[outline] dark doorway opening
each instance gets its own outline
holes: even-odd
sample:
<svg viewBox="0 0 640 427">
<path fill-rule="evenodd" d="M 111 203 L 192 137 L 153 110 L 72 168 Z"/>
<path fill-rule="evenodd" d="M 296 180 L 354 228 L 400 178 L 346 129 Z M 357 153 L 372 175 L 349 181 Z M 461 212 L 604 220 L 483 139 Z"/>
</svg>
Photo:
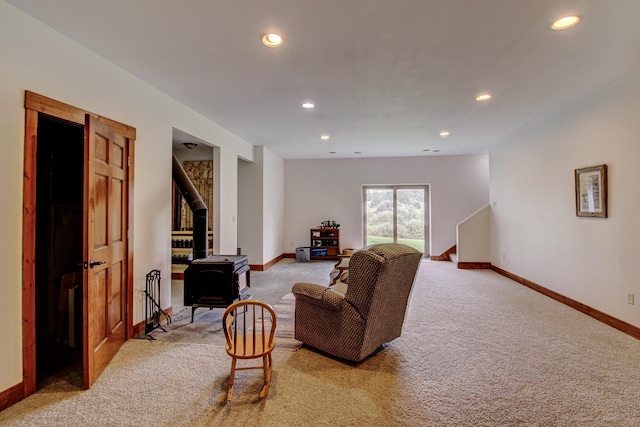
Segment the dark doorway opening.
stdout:
<svg viewBox="0 0 640 427">
<path fill-rule="evenodd" d="M 38 123 L 36 189 L 35 285 L 36 339 L 36 377 L 39 388 L 44 381 L 59 378 L 83 389 L 83 375 L 82 338 L 83 332 L 82 287 L 84 147 L 84 127 L 39 113 Z"/>
</svg>

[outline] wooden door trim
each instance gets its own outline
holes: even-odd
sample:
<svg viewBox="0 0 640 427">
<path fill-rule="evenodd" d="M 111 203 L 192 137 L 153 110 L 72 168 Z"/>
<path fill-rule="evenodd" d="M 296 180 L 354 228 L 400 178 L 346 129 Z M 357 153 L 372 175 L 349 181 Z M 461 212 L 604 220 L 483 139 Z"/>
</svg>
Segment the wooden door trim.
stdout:
<svg viewBox="0 0 640 427">
<path fill-rule="evenodd" d="M 128 166 L 128 215 L 126 219 L 127 223 L 127 264 L 128 272 L 127 279 L 126 312 L 127 324 L 125 340 L 134 337 L 134 319 L 133 315 L 134 287 L 133 266 L 134 254 L 133 250 L 134 246 L 133 233 L 133 214 L 134 198 L 133 196 L 134 168 L 135 140 L 129 137 L 127 158 Z M 133 128 L 133 133 L 135 137 L 135 128 Z"/>
<path fill-rule="evenodd" d="M 133 261 L 133 224 L 134 148 L 137 129 L 118 122 L 29 91 L 25 91 L 25 134 L 23 190 L 22 274 L 23 350 L 23 377 L 24 397 L 34 393 L 36 389 L 36 335 L 35 312 L 35 252 L 36 196 L 36 169 L 38 114 L 43 113 L 53 117 L 84 125 L 85 114 L 89 114 L 113 128 L 128 139 L 128 184 L 127 189 L 128 193 L 127 238 L 127 289 L 126 338 L 133 338 L 133 290 L 134 284 Z"/>
<path fill-rule="evenodd" d="M 35 294 L 35 261 L 36 247 L 35 243 L 36 213 L 36 171 L 38 112 L 27 108 L 25 120 L 24 174 L 23 181 L 23 234 L 22 243 L 23 247 L 22 256 L 22 306 L 23 328 L 23 373 L 24 397 L 36 392 L 36 353 Z"/>
<path fill-rule="evenodd" d="M 118 133 L 131 140 L 136 140 L 136 129 L 125 124 L 106 118 L 85 110 L 81 109 L 29 91 L 25 91 L 25 109 L 32 110 L 72 122 L 84 126 L 85 122 L 85 114 L 89 114 L 110 127 L 114 128 Z"/>
</svg>

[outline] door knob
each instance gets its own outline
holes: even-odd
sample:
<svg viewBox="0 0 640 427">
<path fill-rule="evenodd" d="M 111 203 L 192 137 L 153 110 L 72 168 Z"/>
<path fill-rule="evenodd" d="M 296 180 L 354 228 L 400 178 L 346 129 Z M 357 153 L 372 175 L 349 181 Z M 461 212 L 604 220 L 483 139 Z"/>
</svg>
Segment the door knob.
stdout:
<svg viewBox="0 0 640 427">
<path fill-rule="evenodd" d="M 94 261 L 93 259 L 88 263 L 88 267 L 91 268 L 93 268 L 98 265 L 101 265 L 107 263 L 104 261 Z M 87 262 L 85 262 L 84 265 L 85 268 L 87 268 Z"/>
</svg>

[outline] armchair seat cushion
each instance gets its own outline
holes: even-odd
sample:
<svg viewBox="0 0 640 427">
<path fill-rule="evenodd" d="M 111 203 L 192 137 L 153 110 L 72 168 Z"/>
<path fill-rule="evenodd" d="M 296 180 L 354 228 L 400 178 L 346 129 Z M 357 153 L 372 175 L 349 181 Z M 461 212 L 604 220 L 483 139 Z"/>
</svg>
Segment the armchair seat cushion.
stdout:
<svg viewBox="0 0 640 427">
<path fill-rule="evenodd" d="M 348 283 L 340 281 L 338 281 L 333 285 L 329 286 L 329 288 L 336 292 L 341 294 L 343 297 L 346 293 L 348 288 Z"/>
</svg>

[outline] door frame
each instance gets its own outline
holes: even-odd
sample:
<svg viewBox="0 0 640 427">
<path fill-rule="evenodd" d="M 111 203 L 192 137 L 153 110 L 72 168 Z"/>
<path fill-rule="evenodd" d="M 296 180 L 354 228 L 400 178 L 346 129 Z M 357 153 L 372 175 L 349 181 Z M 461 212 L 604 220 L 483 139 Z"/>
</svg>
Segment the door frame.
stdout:
<svg viewBox="0 0 640 427">
<path fill-rule="evenodd" d="M 373 189 L 388 190 L 393 190 L 393 242 L 397 241 L 397 190 L 410 189 L 420 189 L 424 190 L 424 247 L 423 256 L 426 258 L 430 256 L 431 247 L 430 236 L 430 218 L 431 214 L 430 201 L 430 196 L 431 190 L 429 184 L 417 184 L 413 185 L 407 184 L 390 184 L 388 185 L 363 185 L 362 196 L 362 235 L 363 245 L 367 245 L 367 212 L 366 208 L 367 190 Z"/>
<path fill-rule="evenodd" d="M 40 113 L 85 126 L 85 114 L 90 114 L 115 129 L 128 140 L 128 181 L 127 192 L 128 204 L 127 227 L 127 262 L 126 325 L 126 339 L 133 338 L 133 288 L 134 284 L 133 265 L 133 218 L 134 146 L 136 135 L 136 129 L 132 127 L 29 91 L 25 91 L 25 133 L 24 156 L 23 200 L 22 261 L 23 369 L 23 398 L 36 392 L 36 338 L 35 305 L 36 297 L 35 274 L 36 212 L 37 144 L 38 118 Z M 89 345 L 84 339 L 83 346 Z"/>
</svg>

